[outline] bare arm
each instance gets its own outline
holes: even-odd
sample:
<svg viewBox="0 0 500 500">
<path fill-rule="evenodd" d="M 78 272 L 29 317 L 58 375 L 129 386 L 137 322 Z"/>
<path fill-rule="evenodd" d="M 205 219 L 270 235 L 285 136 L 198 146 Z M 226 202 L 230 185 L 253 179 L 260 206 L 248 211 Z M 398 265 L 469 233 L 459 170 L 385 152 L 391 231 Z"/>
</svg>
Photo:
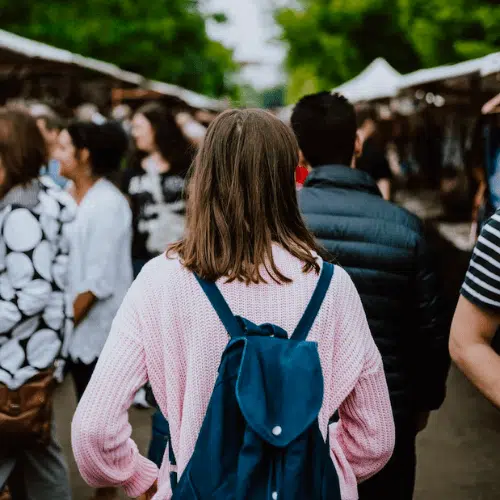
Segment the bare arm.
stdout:
<svg viewBox="0 0 500 500">
<path fill-rule="evenodd" d="M 96 301 L 97 299 L 95 295 L 92 292 L 88 291 L 82 293 L 78 295 L 73 304 L 74 310 L 74 323 L 76 327 L 80 322 L 84 320 L 90 310 Z"/>
<path fill-rule="evenodd" d="M 377 185 L 382 195 L 385 200 L 390 200 L 391 198 L 391 180 L 387 178 L 382 178 L 377 181 Z"/>
<path fill-rule="evenodd" d="M 104 206 L 93 224 L 92 231 L 85 241 L 86 248 L 82 255 L 81 265 L 84 270 L 82 281 L 75 284 L 76 288 L 75 295 L 77 294 L 73 304 L 75 325 L 80 324 L 86 317 L 91 309 L 97 301 L 107 299 L 114 294 L 115 273 L 114 268 L 108 264 L 115 254 L 121 251 L 120 244 L 121 238 L 130 231 L 131 217 L 130 210 L 125 203 L 115 203 Z"/>
<path fill-rule="evenodd" d="M 491 345 L 493 337 L 500 324 L 500 313 L 491 312 L 480 308 L 461 296 L 455 314 L 451 330 L 450 345 L 450 352 L 454 361 L 464 373 L 493 404 L 500 408 L 500 356 L 496 354 Z"/>
</svg>

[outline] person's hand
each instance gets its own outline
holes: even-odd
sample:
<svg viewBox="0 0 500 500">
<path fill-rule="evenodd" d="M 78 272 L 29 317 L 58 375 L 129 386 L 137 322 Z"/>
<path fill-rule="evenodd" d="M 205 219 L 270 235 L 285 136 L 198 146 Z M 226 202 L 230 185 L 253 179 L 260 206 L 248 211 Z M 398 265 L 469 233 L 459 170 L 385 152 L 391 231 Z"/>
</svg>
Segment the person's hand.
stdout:
<svg viewBox="0 0 500 500">
<path fill-rule="evenodd" d="M 420 412 L 417 414 L 417 418 L 416 427 L 417 433 L 419 433 L 425 429 L 427 427 L 430 415 L 430 411 L 425 411 L 427 412 Z"/>
<path fill-rule="evenodd" d="M 139 497 L 138 496 L 137 500 L 151 500 L 153 497 L 157 492 L 157 487 L 158 485 L 156 480 L 153 485 L 143 494 Z"/>
</svg>

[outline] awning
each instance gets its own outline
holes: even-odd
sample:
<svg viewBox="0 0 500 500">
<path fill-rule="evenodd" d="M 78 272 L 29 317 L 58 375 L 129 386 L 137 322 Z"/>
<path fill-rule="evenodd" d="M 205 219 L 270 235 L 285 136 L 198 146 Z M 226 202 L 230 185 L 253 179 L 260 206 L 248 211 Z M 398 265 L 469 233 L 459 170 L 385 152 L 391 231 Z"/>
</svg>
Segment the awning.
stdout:
<svg viewBox="0 0 500 500">
<path fill-rule="evenodd" d="M 333 91 L 341 93 L 353 103 L 364 101 L 370 101 L 390 98 L 396 96 L 398 92 L 398 85 L 400 81 L 401 74 L 396 70 L 383 58 L 378 58 L 365 68 L 359 75 L 338 87 Z"/>
<path fill-rule="evenodd" d="M 226 100 L 213 99 L 175 85 L 157 81 L 147 81 L 144 86 L 146 88 L 162 95 L 173 96 L 179 98 L 193 108 L 207 109 L 215 111 L 222 111 L 228 108 L 228 104 Z"/>
<path fill-rule="evenodd" d="M 43 70 L 45 66 L 44 63 L 49 63 L 51 68 L 69 69 L 70 68 L 77 68 L 105 75 L 115 80 L 135 85 L 140 85 L 144 79 L 141 75 L 122 70 L 116 65 L 83 56 L 39 42 L 28 39 L 4 30 L 0 30 L 0 56 L 3 66 L 10 66 L 14 67 L 29 64 L 33 71 Z"/>
<path fill-rule="evenodd" d="M 92 72 L 106 76 L 113 80 L 145 89 L 161 95 L 171 96 L 180 99 L 193 108 L 221 111 L 228 107 L 228 103 L 224 100 L 213 99 L 175 85 L 157 81 L 151 81 L 138 74 L 126 71 L 113 64 L 90 58 L 48 45 L 40 42 L 34 41 L 0 29 L 0 71 L 8 72 L 12 69 L 26 68 L 33 73 L 59 72 L 64 73 L 71 69 Z"/>
<path fill-rule="evenodd" d="M 420 70 L 401 76 L 399 83 L 400 90 L 418 87 L 433 83 L 443 83 L 448 86 L 453 87 L 454 85 L 461 86 L 468 84 L 468 80 L 464 80 L 464 78 L 475 76 L 483 78 L 500 72 L 500 52 L 475 59 L 455 64 L 440 66 L 432 68 Z"/>
</svg>

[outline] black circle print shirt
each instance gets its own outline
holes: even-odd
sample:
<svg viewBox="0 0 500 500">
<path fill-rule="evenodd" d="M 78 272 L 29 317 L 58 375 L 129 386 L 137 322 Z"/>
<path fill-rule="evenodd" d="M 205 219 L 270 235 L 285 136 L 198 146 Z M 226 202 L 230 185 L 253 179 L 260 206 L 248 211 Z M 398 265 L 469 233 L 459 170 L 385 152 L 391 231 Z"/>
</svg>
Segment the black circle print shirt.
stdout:
<svg viewBox="0 0 500 500">
<path fill-rule="evenodd" d="M 67 276 L 69 261 L 69 242 L 66 231 L 68 224 L 72 222 L 76 213 L 76 206 L 70 196 L 64 192 L 49 178 L 42 178 L 25 187 L 18 186 L 10 190 L 0 204 L 0 382 L 14 391 L 42 370 L 55 365 L 57 369 L 56 374 L 60 376 L 71 338 L 73 327 L 71 298 L 68 293 Z"/>
<path fill-rule="evenodd" d="M 133 259 L 148 260 L 164 252 L 169 244 L 178 240 L 182 237 L 185 222 L 184 179 L 168 172 L 164 173 L 146 172 L 142 167 L 132 167 L 125 172 L 123 183 L 123 190 L 130 197 L 133 216 L 133 236 L 132 255 Z"/>
</svg>

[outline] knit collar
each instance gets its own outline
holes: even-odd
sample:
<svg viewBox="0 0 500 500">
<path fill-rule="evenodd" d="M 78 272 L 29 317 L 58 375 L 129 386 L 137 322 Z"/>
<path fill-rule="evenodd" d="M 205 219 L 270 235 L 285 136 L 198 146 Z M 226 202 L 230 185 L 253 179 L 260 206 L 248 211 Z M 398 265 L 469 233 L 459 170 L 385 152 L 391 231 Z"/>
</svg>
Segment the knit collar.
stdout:
<svg viewBox="0 0 500 500">
<path fill-rule="evenodd" d="M 304 188 L 313 187 L 317 188 L 328 187 L 342 188 L 359 191 L 364 191 L 377 196 L 381 195 L 376 183 L 370 175 L 365 172 L 342 165 L 324 165 L 313 168 L 304 183 Z"/>
<path fill-rule="evenodd" d="M 29 209 L 36 207 L 39 201 L 39 194 L 41 190 L 40 182 L 36 179 L 34 179 L 26 185 L 17 185 L 10 189 L 0 201 L 0 210 L 9 205 L 19 205 Z"/>
</svg>

